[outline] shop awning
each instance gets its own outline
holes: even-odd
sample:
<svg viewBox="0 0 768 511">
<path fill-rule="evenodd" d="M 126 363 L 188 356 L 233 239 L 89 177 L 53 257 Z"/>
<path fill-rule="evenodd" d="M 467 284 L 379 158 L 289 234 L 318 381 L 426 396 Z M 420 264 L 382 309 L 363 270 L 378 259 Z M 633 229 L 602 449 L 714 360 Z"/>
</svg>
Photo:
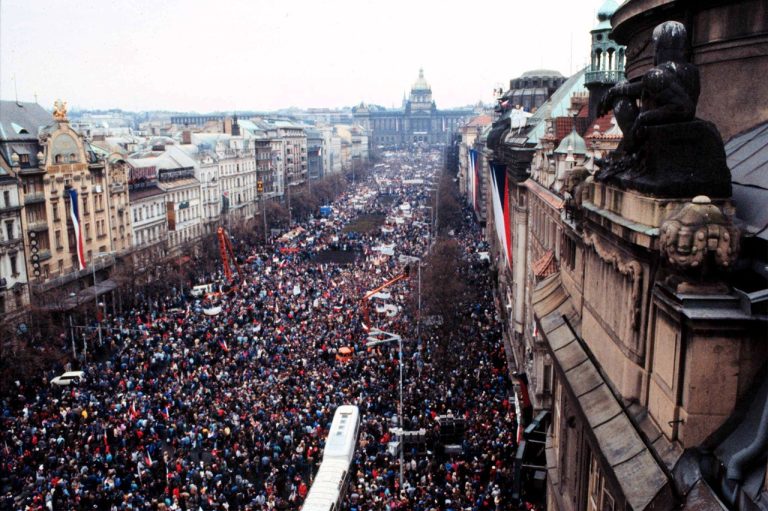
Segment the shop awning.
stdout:
<svg viewBox="0 0 768 511">
<path fill-rule="evenodd" d="M 580 328 L 577 315 L 570 298 L 562 286 L 559 272 L 538 283 L 533 293 L 533 306 L 535 318 L 540 327 L 540 331 L 563 377 L 562 382 L 576 398 L 575 405 L 580 408 L 581 414 L 593 433 L 599 450 L 615 474 L 630 508 L 637 510 L 647 509 L 663 493 L 670 494 L 669 482 L 661 467 L 657 464 L 648 447 L 634 428 L 627 415 L 583 347 L 576 333 Z M 574 328 L 570 328 L 564 318 L 565 316 Z"/>
</svg>

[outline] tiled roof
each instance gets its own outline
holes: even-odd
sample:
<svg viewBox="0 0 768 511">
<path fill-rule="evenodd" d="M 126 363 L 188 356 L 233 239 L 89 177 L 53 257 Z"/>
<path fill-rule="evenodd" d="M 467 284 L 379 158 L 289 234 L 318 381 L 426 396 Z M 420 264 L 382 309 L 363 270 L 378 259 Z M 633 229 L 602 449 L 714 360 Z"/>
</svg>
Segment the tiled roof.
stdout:
<svg viewBox="0 0 768 511">
<path fill-rule="evenodd" d="M 482 114 L 473 118 L 467 125 L 467 127 L 480 127 L 490 125 L 492 122 L 492 117 L 486 114 Z"/>
<path fill-rule="evenodd" d="M 11 101 L 0 101 L 0 140 L 32 140 L 37 141 L 40 129 L 53 123 L 52 115 L 37 103 L 30 103 Z"/>
<path fill-rule="evenodd" d="M 159 195 L 163 195 L 165 192 L 155 185 L 153 185 L 137 190 L 133 190 L 129 192 L 129 197 L 131 202 L 134 202 L 146 198 Z"/>
<path fill-rule="evenodd" d="M 612 126 L 613 113 L 608 113 L 594 120 L 591 125 L 587 130 L 584 136 L 585 138 L 589 138 L 595 136 L 597 132 L 598 136 L 603 134 L 608 131 Z M 597 126 L 597 130 L 595 129 Z"/>
</svg>

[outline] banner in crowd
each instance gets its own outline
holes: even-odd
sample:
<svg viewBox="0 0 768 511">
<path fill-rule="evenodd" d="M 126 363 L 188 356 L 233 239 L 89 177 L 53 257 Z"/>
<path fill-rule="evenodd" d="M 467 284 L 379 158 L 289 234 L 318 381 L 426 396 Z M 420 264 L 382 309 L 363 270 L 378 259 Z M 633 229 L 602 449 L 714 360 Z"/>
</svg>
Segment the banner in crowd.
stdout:
<svg viewBox="0 0 768 511">
<path fill-rule="evenodd" d="M 509 203 L 509 188 L 507 180 L 506 166 L 495 162 L 491 162 L 491 177 L 493 192 L 493 208 L 495 229 L 499 243 L 503 250 L 508 267 L 512 268 L 510 218 Z"/>
</svg>

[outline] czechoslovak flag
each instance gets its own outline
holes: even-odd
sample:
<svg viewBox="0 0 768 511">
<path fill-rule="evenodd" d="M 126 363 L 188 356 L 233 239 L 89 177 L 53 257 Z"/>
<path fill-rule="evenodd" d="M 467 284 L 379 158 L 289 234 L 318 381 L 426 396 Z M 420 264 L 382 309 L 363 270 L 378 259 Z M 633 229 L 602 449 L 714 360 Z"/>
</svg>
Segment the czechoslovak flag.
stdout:
<svg viewBox="0 0 768 511">
<path fill-rule="evenodd" d="M 78 196 L 77 192 L 74 188 L 70 188 L 68 192 L 70 199 L 70 212 L 71 218 L 74 228 L 77 255 L 78 257 L 79 269 L 83 271 L 86 267 L 84 252 L 81 226 L 79 220 Z"/>
</svg>

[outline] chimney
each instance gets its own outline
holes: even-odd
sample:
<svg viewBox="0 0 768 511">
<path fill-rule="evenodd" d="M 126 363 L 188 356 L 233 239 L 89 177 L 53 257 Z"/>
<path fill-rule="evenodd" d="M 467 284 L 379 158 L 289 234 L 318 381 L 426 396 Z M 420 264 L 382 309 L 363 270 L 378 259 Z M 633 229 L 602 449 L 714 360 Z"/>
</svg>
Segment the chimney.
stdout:
<svg viewBox="0 0 768 511">
<path fill-rule="evenodd" d="M 191 131 L 189 130 L 184 130 L 182 133 L 182 143 L 185 144 L 191 144 Z"/>
</svg>

